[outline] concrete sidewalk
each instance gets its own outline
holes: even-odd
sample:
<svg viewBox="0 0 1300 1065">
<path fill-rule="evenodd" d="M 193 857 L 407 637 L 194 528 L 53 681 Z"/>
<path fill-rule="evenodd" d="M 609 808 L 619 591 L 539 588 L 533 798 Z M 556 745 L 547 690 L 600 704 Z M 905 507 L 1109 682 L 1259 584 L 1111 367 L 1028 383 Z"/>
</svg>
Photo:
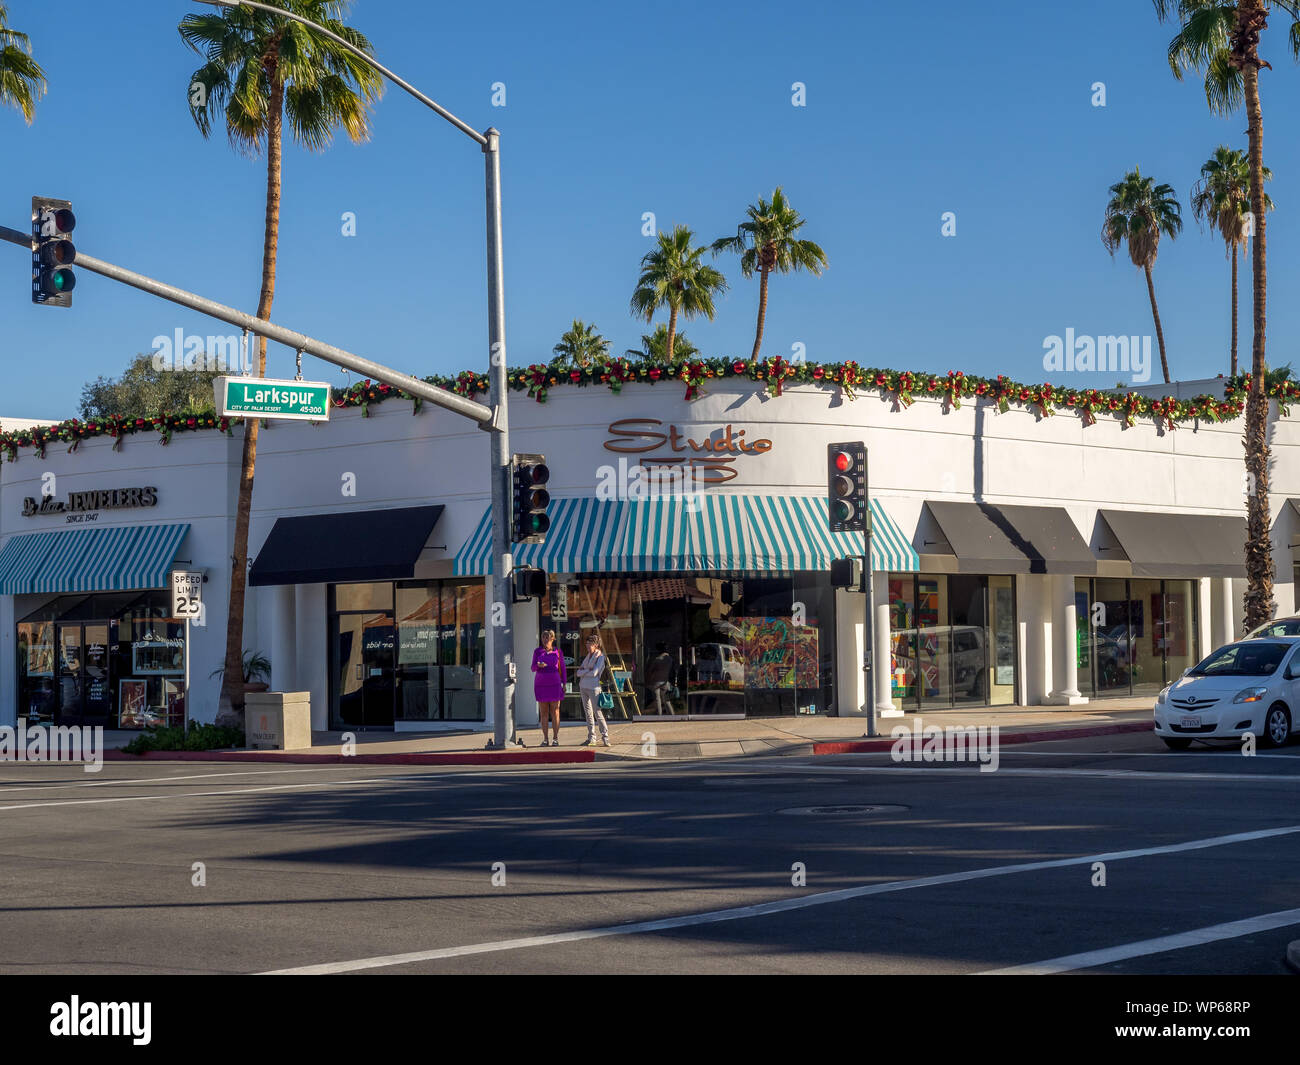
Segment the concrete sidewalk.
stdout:
<svg viewBox="0 0 1300 1065">
<path fill-rule="evenodd" d="M 672 760 L 729 758 L 759 755 L 807 755 L 836 752 L 841 746 L 865 740 L 865 718 L 795 716 L 791 717 L 709 721 L 662 720 L 610 723 L 610 748 L 581 746 L 586 736 L 585 723 L 562 724 L 560 747 L 540 747 L 540 730 L 534 725 L 518 729 L 525 747 L 513 746 L 504 751 L 485 751 L 491 731 L 417 732 L 368 731 L 355 733 L 355 750 L 345 756 L 342 731 L 315 732 L 311 749 L 294 751 L 156 752 L 147 757 L 160 760 L 332 761 L 336 760 L 505 764 L 586 762 L 611 758 Z M 892 728 L 999 726 L 1001 742 L 1030 742 L 1034 740 L 1141 731 L 1151 727 L 1152 700 L 1144 698 L 1103 701 L 1069 709 L 1008 707 L 928 712 L 878 720 L 877 730 L 886 747 Z M 105 733 L 105 748 L 121 747 L 136 734 L 129 732 Z"/>
</svg>

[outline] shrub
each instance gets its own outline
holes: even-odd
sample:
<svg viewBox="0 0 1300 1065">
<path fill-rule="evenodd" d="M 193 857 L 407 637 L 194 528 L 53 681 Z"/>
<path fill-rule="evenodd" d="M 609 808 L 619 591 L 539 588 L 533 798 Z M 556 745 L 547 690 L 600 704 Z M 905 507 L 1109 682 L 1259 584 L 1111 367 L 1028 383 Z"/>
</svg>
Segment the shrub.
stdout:
<svg viewBox="0 0 1300 1065">
<path fill-rule="evenodd" d="M 121 749 L 126 753 L 139 755 L 149 751 L 202 751 L 245 746 L 245 737 L 242 729 L 215 726 L 210 724 L 190 723 L 188 730 L 181 726 L 158 726 L 148 728 Z"/>
</svg>

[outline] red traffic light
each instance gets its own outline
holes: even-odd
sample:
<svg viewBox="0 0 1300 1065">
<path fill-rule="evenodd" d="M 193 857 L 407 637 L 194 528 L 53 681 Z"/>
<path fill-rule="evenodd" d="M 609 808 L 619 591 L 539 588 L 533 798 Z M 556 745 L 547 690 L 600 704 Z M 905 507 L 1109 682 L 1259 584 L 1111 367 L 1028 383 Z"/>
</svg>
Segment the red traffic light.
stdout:
<svg viewBox="0 0 1300 1065">
<path fill-rule="evenodd" d="M 55 227 L 59 233 L 70 233 L 75 229 L 76 223 L 75 213 L 71 209 L 65 208 L 53 210 L 52 215 L 53 222 Z"/>
<path fill-rule="evenodd" d="M 849 453 L 844 451 L 840 451 L 835 454 L 833 462 L 836 469 L 842 473 L 849 471 L 853 467 L 854 463 L 853 456 Z"/>
</svg>

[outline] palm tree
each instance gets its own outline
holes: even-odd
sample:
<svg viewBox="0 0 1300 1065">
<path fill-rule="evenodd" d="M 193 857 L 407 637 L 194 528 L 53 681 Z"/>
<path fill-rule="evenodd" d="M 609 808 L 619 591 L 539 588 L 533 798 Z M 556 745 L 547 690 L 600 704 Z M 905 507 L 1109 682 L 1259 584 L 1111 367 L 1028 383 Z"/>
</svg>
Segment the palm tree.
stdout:
<svg viewBox="0 0 1300 1065">
<path fill-rule="evenodd" d="M 1111 199 L 1107 205 L 1102 232 L 1102 243 L 1113 256 L 1122 242 L 1127 244 L 1130 258 L 1134 265 L 1144 270 L 1157 337 L 1165 384 L 1171 381 L 1152 277 L 1152 267 L 1156 259 L 1161 236 L 1166 234 L 1174 240 L 1182 229 L 1181 209 L 1172 187 L 1166 184 L 1154 185 L 1154 179 L 1141 176 L 1139 168 L 1135 169 L 1109 188 Z"/>
<path fill-rule="evenodd" d="M 583 368 L 606 356 L 611 342 L 601 336 L 596 327 L 575 319 L 570 329 L 563 334 L 559 342 L 553 349 L 553 353 L 562 360 L 563 364 L 578 368 Z"/>
<path fill-rule="evenodd" d="M 641 273 L 631 300 L 632 313 L 650 323 L 657 309 L 664 306 L 670 308 L 667 335 L 666 361 L 673 362 L 677 319 L 680 314 L 688 319 L 702 314 L 712 321 L 715 313 L 714 295 L 727 289 L 726 280 L 720 272 L 700 261 L 705 249 L 691 246 L 695 237 L 689 228 L 677 224 L 670 233 L 660 232 L 657 237 L 657 247 L 641 259 Z"/>
<path fill-rule="evenodd" d="M 1237 375 L 1238 328 L 1238 276 L 1237 249 L 1248 246 L 1250 233 L 1250 176 L 1248 156 L 1245 151 L 1233 150 L 1221 145 L 1201 169 L 1201 180 L 1193 187 L 1191 205 L 1195 217 L 1220 233 L 1231 261 L 1231 321 L 1230 376 Z M 1273 200 L 1265 193 L 1265 209 L 1274 209 Z M 1263 171 L 1264 180 L 1271 180 L 1272 173 L 1266 166 Z"/>
<path fill-rule="evenodd" d="M 669 362 L 667 354 L 667 325 L 660 323 L 652 334 L 642 335 L 642 347 L 638 349 L 628 349 L 625 353 L 628 358 L 639 359 L 647 363 L 665 364 Z M 673 362 L 687 362 L 699 354 L 698 348 L 689 341 L 684 332 L 675 334 Z"/>
<path fill-rule="evenodd" d="M 266 152 L 267 167 L 264 236 L 258 318 L 269 319 L 275 290 L 281 198 L 282 137 L 286 121 L 292 138 L 309 150 L 322 150 L 331 144 L 336 129 L 342 128 L 355 144 L 369 138 L 369 107 L 382 93 L 382 75 L 344 48 L 299 23 L 251 8 L 235 7 L 217 13 L 185 15 L 178 28 L 185 43 L 206 60 L 189 81 L 187 90 L 193 119 L 202 134 L 209 137 L 220 115 L 233 148 L 251 156 Z M 243 701 L 242 643 L 247 571 L 247 544 L 259 422 L 254 418 L 245 422 L 233 551 L 225 665 L 219 723 L 240 724 Z M 347 6 L 346 0 L 281 0 L 280 6 L 321 25 L 368 53 L 371 45 L 362 34 L 339 21 Z M 265 376 L 266 338 L 258 337 L 257 376 Z"/>
<path fill-rule="evenodd" d="M 33 60 L 29 36 L 9 27 L 6 5 L 0 2 L 0 106 L 17 108 L 29 126 L 33 122 L 36 102 L 46 91 L 46 79 L 43 69 Z"/>
<path fill-rule="evenodd" d="M 1168 63 L 1179 80 L 1188 71 L 1204 72 L 1204 88 L 1210 111 L 1227 116 L 1245 104 L 1248 122 L 1251 211 L 1254 217 L 1255 237 L 1252 249 L 1253 295 L 1253 333 L 1250 387 L 1246 398 L 1244 450 L 1250 492 L 1247 499 L 1245 626 L 1248 630 L 1268 620 L 1274 614 L 1272 548 L 1270 535 L 1267 421 L 1269 401 L 1266 392 L 1266 310 L 1267 294 L 1265 193 L 1259 70 L 1270 65 L 1259 56 L 1258 42 L 1272 12 L 1280 10 L 1289 20 L 1288 44 L 1293 58 L 1300 58 L 1300 6 L 1293 0 L 1240 0 L 1237 4 L 1210 0 L 1152 0 L 1159 20 L 1174 19 L 1180 28 L 1168 45 Z"/>
<path fill-rule="evenodd" d="M 798 239 L 794 236 L 806 221 L 789 205 L 781 187 L 776 187 L 770 203 L 760 197 L 757 204 L 747 207 L 748 221 L 741 223 L 735 236 L 716 239 L 711 246 L 715 256 L 723 250 L 741 253 L 741 268 L 744 278 L 751 278 L 756 268 L 760 275 L 760 291 L 756 333 L 751 359 L 759 356 L 763 335 L 768 295 L 768 277 L 773 270 L 783 273 L 805 268 L 817 277 L 827 265 L 827 257 L 818 245 L 808 240 Z"/>
</svg>

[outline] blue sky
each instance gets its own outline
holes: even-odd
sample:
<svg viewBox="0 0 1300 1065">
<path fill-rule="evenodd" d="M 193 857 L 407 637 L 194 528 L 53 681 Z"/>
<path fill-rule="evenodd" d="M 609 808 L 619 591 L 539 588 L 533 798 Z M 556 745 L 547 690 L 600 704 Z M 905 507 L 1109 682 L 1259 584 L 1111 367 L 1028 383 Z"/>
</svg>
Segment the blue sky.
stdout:
<svg viewBox="0 0 1300 1065">
<path fill-rule="evenodd" d="M 1221 243 L 1196 227 L 1187 200 L 1201 164 L 1220 142 L 1244 148 L 1246 118 L 1210 116 L 1198 81 L 1175 82 L 1163 60 L 1170 33 L 1143 0 L 1097 0 L 1087 5 L 996 2 L 809 4 L 671 0 L 653 9 L 589 2 L 434 5 L 403 0 L 357 0 L 347 18 L 371 37 L 378 58 L 474 126 L 502 130 L 508 349 L 512 365 L 544 360 L 573 317 L 594 321 L 619 353 L 650 330 L 627 311 L 640 257 L 649 249 L 641 215 L 693 227 L 702 242 L 733 232 L 747 205 L 780 183 L 831 260 L 826 274 L 773 279 L 763 351 L 788 355 L 798 342 L 811 359 L 1041 379 L 1045 336 L 1152 333 L 1145 283 L 1122 251 L 1113 262 L 1098 239 L 1108 186 L 1134 165 L 1174 186 L 1184 205 L 1184 236 L 1162 245 L 1155 280 L 1174 378 L 1210 377 L 1228 368 L 1228 265 Z M 235 154 L 221 134 L 205 141 L 191 123 L 184 94 L 199 60 L 178 38 L 177 21 L 202 6 L 180 0 L 9 0 L 10 24 L 29 33 L 51 83 L 31 129 L 13 112 L 0 113 L 0 222 L 22 229 L 33 193 L 72 199 L 79 218 L 76 241 L 86 252 L 254 312 L 260 275 L 265 164 Z M 287 147 L 275 321 L 417 375 L 487 366 L 482 155 L 475 144 L 392 86 L 376 108 L 371 142 L 355 147 L 344 139 L 321 155 Z M 228 327 L 82 271 L 71 311 L 32 306 L 23 251 L 0 244 L 0 353 L 7 373 L 0 414 L 47 419 L 75 415 L 82 382 L 118 372 L 157 335 L 228 333 Z M 1294 302 L 1300 150 L 1289 110 L 1300 76 L 1284 50 L 1284 27 L 1268 30 L 1262 47 L 1276 69 L 1263 72 L 1266 159 L 1278 208 L 1269 218 L 1270 363 L 1289 362 L 1299 311 Z M 732 283 L 713 321 L 685 322 L 686 334 L 709 355 L 749 355 L 758 290 L 726 255 L 717 261 Z M 1249 265 L 1242 263 L 1241 353 L 1249 358 Z M 292 353 L 272 344 L 269 375 L 292 376 Z M 340 370 L 308 357 L 306 374 L 344 384 Z M 1113 386 L 1117 374 L 1072 375 L 1071 385 Z M 957 213 L 957 236 L 940 236 L 943 212 Z M 506 84 L 506 107 L 491 106 L 493 82 Z M 806 107 L 792 107 L 792 83 L 806 84 Z M 1107 106 L 1092 106 L 1092 84 L 1105 82 Z M 357 214 L 357 236 L 341 234 L 345 211 Z"/>
</svg>

